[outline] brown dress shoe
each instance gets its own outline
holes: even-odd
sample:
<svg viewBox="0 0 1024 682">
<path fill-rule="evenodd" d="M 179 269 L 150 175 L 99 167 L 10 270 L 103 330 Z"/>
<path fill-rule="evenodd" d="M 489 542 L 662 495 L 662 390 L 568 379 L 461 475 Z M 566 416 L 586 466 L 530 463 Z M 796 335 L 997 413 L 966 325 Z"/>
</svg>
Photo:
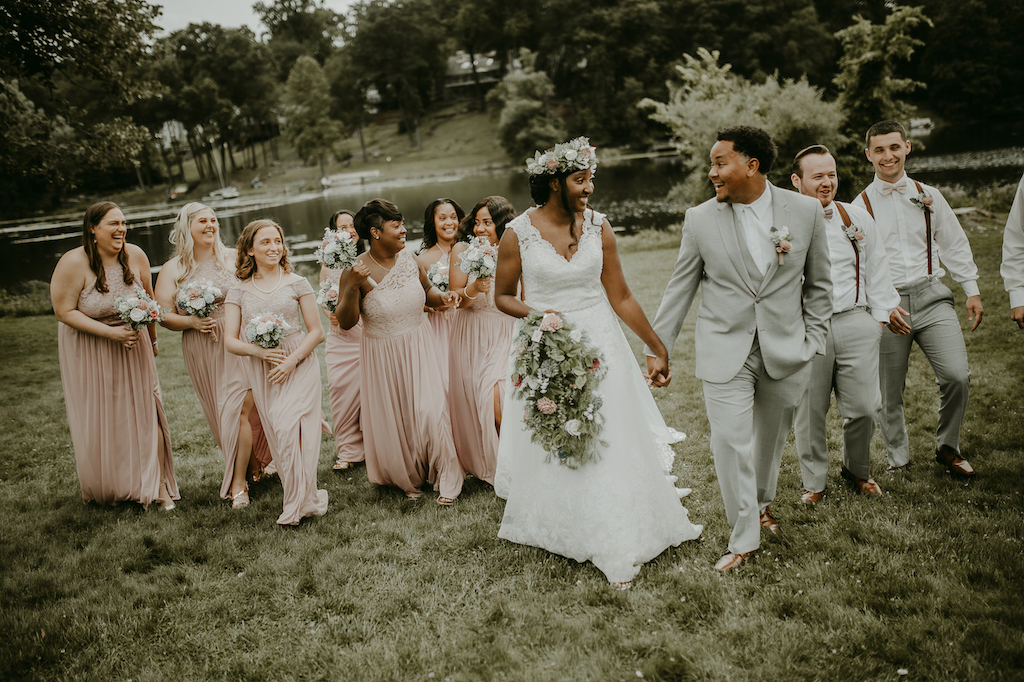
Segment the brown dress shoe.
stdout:
<svg viewBox="0 0 1024 682">
<path fill-rule="evenodd" d="M 948 446 L 944 445 L 938 448 L 935 457 L 936 461 L 948 467 L 954 475 L 965 477 L 971 477 L 976 473 L 971 465 L 954 449 Z"/>
<path fill-rule="evenodd" d="M 778 532 L 778 523 L 771 514 L 768 506 L 760 515 L 760 525 L 767 529 L 774 534 Z"/>
<path fill-rule="evenodd" d="M 758 550 L 755 549 L 749 552 L 738 554 L 730 552 L 725 553 L 714 566 L 714 570 L 724 572 L 732 570 L 739 567 L 745 560 L 755 554 Z"/>
<path fill-rule="evenodd" d="M 800 499 L 803 504 L 816 505 L 824 496 L 824 490 L 817 492 L 813 492 L 805 489 Z"/>
<path fill-rule="evenodd" d="M 844 465 L 841 469 L 841 476 L 852 484 L 855 490 L 859 493 L 876 495 L 882 497 L 883 493 L 877 483 L 870 477 L 865 481 L 854 476 Z"/>
</svg>

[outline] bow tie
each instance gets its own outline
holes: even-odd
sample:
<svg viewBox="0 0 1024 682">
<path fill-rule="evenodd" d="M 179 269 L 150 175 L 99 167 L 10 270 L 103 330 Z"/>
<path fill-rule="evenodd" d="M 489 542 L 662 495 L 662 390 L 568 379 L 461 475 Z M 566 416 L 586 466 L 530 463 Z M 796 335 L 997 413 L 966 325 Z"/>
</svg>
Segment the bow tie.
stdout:
<svg viewBox="0 0 1024 682">
<path fill-rule="evenodd" d="M 894 183 L 889 183 L 881 180 L 881 192 L 882 196 L 889 196 L 894 191 L 895 191 L 901 194 L 906 194 L 907 185 L 905 177 Z"/>
<path fill-rule="evenodd" d="M 824 209 L 824 216 L 826 220 L 831 220 L 834 212 L 833 208 L 831 206 L 829 207 Z"/>
</svg>

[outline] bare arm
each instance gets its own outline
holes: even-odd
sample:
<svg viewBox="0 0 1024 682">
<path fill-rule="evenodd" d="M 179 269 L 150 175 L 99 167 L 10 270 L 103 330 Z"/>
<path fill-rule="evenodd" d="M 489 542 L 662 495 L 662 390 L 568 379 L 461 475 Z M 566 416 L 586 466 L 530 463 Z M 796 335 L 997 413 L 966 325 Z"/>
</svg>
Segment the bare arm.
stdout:
<svg viewBox="0 0 1024 682">
<path fill-rule="evenodd" d="M 460 295 L 454 291 L 442 292 L 432 284 L 427 275 L 426 270 L 422 264 L 419 264 L 419 278 L 426 294 L 425 301 L 427 306 L 437 309 L 446 308 L 450 306 L 454 307 L 458 307 L 461 299 Z"/>
<path fill-rule="evenodd" d="M 109 326 L 86 315 L 77 309 L 79 297 L 86 286 L 86 282 L 95 278 L 88 264 L 81 248 L 67 252 L 59 261 L 51 279 L 51 302 L 56 316 L 59 321 L 79 331 L 124 344 L 133 343 L 138 337 L 138 333 L 126 325 Z"/>
<path fill-rule="evenodd" d="M 356 261 L 352 268 L 345 271 L 342 276 L 339 285 L 340 292 L 338 304 L 335 311 L 335 315 L 341 328 L 348 331 L 358 323 L 360 316 L 360 302 L 364 294 L 363 287 L 367 283 L 370 273 L 362 258 Z"/>
<path fill-rule="evenodd" d="M 297 365 L 313 353 L 316 347 L 324 340 L 325 336 L 320 319 L 319 312 L 314 295 L 310 293 L 299 297 L 298 302 L 307 332 L 299 346 L 280 362 L 270 369 L 267 379 L 276 384 L 284 382 Z"/>
<path fill-rule="evenodd" d="M 532 309 L 517 297 L 518 284 L 522 275 L 522 262 L 518 238 L 514 230 L 506 228 L 500 240 L 494 286 L 496 307 L 503 312 L 513 317 L 522 318 L 529 314 Z"/>
<path fill-rule="evenodd" d="M 173 331 L 184 331 L 188 329 L 195 329 L 205 333 L 210 333 L 216 330 L 216 322 L 212 317 L 201 318 L 191 315 L 181 315 L 176 312 L 175 301 L 177 294 L 177 281 L 180 271 L 180 261 L 178 257 L 174 257 L 164 265 L 157 278 L 155 289 L 156 299 L 161 308 L 165 310 L 165 320 L 159 323 L 164 327 Z"/>
<path fill-rule="evenodd" d="M 449 270 L 449 288 L 460 295 L 459 307 L 466 307 L 470 305 L 472 300 L 482 293 L 489 291 L 493 285 L 493 277 L 479 279 L 469 284 L 469 277 L 458 265 L 461 259 L 461 254 L 468 248 L 468 244 L 461 242 L 453 248 L 451 259 L 451 266 Z"/>
</svg>

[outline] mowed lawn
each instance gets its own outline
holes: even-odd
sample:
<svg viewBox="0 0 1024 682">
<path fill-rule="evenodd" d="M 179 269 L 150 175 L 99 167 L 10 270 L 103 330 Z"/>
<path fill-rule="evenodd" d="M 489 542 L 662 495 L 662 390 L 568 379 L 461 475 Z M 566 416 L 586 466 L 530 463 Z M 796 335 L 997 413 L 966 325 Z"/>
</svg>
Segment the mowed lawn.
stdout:
<svg viewBox="0 0 1024 682">
<path fill-rule="evenodd" d="M 907 395 L 913 465 L 899 476 L 885 473 L 885 455 L 876 436 L 872 466 L 885 498 L 857 497 L 838 477 L 839 419 L 829 420 L 834 463 L 826 499 L 815 508 L 804 508 L 792 440 L 784 456 L 775 511 L 781 532 L 763 537 L 762 554 L 729 576 L 711 570 L 729 535 L 712 462 L 700 383 L 693 376 L 693 310 L 677 345 L 672 386 L 655 393 L 668 423 L 690 434 L 677 448 L 676 475 L 695 492 L 685 500 L 692 520 L 705 526 L 702 540 L 668 550 L 643 568 L 631 591 L 613 592 L 596 568 L 496 538 L 504 506 L 487 485 L 471 480 L 453 509 L 440 509 L 429 494 L 416 503 L 368 483 L 363 466 L 342 476 L 331 472 L 333 442 L 324 437 L 319 480 L 330 495 L 329 513 L 291 530 L 275 527 L 283 496 L 276 476 L 253 486 L 251 507 L 235 512 L 218 495 L 223 466 L 184 369 L 177 335 L 161 330 L 160 373 L 182 499 L 174 512 L 82 504 L 64 409 L 53 317 L 0 319 L 0 495 L 0 630 L 0 679 L 175 680 L 679 680 L 1011 680 L 1024 678 L 1024 523 L 1022 519 L 1024 336 L 1011 322 L 998 271 L 1002 221 L 965 219 L 979 265 L 986 316 L 979 331 L 967 335 L 973 389 L 961 446 L 980 474 L 969 482 L 954 479 L 933 461 L 937 392 L 932 372 L 919 351 L 912 356 Z M 627 278 L 652 317 L 674 262 L 673 238 L 645 236 L 620 241 Z M 953 287 L 963 316 L 963 292 Z"/>
</svg>

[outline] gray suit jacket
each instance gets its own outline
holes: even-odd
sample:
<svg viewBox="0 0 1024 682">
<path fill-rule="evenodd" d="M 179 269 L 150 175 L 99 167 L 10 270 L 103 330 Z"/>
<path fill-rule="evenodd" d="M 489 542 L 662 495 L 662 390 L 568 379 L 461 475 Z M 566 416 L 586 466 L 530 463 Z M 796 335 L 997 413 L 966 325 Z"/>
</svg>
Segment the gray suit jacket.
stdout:
<svg viewBox="0 0 1024 682">
<path fill-rule="evenodd" d="M 754 281 L 744 258 L 747 248 L 739 237 L 730 204 L 710 200 L 686 211 L 678 259 L 652 327 L 671 351 L 699 286 L 702 290 L 695 333 L 696 377 L 714 383 L 724 383 L 736 376 L 750 353 L 756 332 L 767 375 L 777 380 L 795 373 L 825 348 L 826 323 L 832 313 L 832 284 L 823 210 L 818 200 L 770 185 L 774 227 L 789 226 L 792 248 L 780 267 L 775 258 L 761 281 Z"/>
</svg>

